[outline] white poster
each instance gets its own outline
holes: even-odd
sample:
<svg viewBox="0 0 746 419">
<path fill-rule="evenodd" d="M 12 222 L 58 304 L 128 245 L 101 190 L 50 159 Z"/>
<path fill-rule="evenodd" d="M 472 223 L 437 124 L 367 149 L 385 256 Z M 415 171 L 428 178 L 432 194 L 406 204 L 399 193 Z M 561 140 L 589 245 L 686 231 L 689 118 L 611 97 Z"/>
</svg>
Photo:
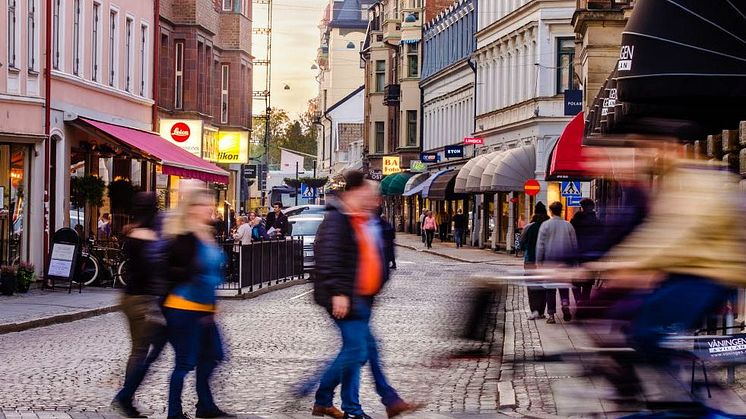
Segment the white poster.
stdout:
<svg viewBox="0 0 746 419">
<path fill-rule="evenodd" d="M 56 260 L 68 261 L 72 261 L 74 255 L 75 249 L 75 245 L 58 243 L 54 243 L 52 253 L 51 259 Z"/>
<path fill-rule="evenodd" d="M 68 261 L 52 259 L 49 265 L 48 276 L 61 277 L 65 278 L 69 278 L 71 274 L 72 262 Z"/>
</svg>

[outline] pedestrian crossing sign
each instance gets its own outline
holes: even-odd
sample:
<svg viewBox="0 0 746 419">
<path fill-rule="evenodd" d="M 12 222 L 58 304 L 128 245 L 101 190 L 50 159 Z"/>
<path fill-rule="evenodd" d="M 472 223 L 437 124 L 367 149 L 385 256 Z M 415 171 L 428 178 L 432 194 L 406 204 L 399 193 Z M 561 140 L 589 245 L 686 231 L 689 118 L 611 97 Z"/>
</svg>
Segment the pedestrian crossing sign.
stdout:
<svg viewBox="0 0 746 419">
<path fill-rule="evenodd" d="M 301 185 L 301 197 L 304 198 L 311 199 L 315 199 L 316 197 L 316 188 L 309 187 L 307 184 L 303 183 Z"/>
<path fill-rule="evenodd" d="M 580 181 L 562 181 L 561 184 L 561 195 L 565 197 L 576 196 L 582 196 Z"/>
</svg>

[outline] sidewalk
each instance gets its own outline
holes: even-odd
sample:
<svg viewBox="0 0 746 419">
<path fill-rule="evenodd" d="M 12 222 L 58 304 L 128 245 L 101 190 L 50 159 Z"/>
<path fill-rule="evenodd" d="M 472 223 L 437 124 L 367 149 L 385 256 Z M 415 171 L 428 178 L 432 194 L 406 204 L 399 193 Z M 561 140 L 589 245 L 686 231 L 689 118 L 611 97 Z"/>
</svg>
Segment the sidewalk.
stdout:
<svg viewBox="0 0 746 419">
<path fill-rule="evenodd" d="M 121 291 L 109 288 L 91 288 L 84 288 L 83 293 L 78 293 L 76 288 L 70 295 L 66 289 L 59 288 L 54 291 L 35 289 L 30 290 L 27 294 L 15 294 L 11 296 L 0 296 L 0 334 L 20 331 L 60 323 L 68 322 L 116 311 L 119 307 L 118 298 Z"/>
<path fill-rule="evenodd" d="M 466 263 L 494 263 L 509 266 L 523 266 L 523 259 L 512 255 L 508 255 L 503 252 L 498 253 L 488 249 L 481 249 L 467 246 L 457 249 L 454 242 L 441 242 L 436 238 L 433 242 L 433 249 L 426 249 L 421 237 L 416 235 L 403 233 L 398 233 L 396 237 L 396 245 L 413 250 L 419 251 L 444 257 L 453 260 Z"/>
</svg>

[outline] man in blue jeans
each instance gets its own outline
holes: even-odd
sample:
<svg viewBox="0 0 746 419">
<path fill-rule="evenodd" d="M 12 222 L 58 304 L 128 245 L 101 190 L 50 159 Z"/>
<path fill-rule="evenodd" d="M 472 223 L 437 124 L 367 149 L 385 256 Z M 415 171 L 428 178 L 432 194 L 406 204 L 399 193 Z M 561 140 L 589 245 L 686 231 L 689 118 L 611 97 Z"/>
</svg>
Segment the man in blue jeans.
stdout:
<svg viewBox="0 0 746 419">
<path fill-rule="evenodd" d="M 362 172 L 350 171 L 345 174 L 345 190 L 339 194 L 339 199 L 329 206 L 324 220 L 318 230 L 315 243 L 316 271 L 314 277 L 314 297 L 317 303 L 326 308 L 340 331 L 342 339 L 342 349 L 321 378 L 312 414 L 316 416 L 327 416 L 340 419 L 364 419 L 370 417 L 364 413 L 359 399 L 360 374 L 364 363 L 370 361 L 378 392 L 390 418 L 420 407 L 403 401 L 387 382 L 381 367 L 375 338 L 370 329 L 370 319 L 375 297 L 388 279 L 389 274 L 385 248 L 394 245 L 383 240 L 382 229 L 379 219 L 375 214 L 380 199 L 376 186 L 366 180 Z M 333 406 L 334 390 L 341 383 L 342 412 Z"/>
</svg>

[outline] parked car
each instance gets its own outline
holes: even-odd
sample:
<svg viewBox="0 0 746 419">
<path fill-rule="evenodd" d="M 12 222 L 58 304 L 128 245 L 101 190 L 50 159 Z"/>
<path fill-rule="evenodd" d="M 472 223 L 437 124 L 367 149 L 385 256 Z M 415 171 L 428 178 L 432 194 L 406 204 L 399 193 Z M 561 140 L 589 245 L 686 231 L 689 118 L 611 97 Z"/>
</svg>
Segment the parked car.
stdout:
<svg viewBox="0 0 746 419">
<path fill-rule="evenodd" d="M 310 270 L 315 265 L 313 247 L 317 231 L 320 225 L 323 220 L 323 216 L 316 216 L 306 215 L 304 212 L 303 216 L 293 216 L 288 218 L 291 227 L 292 235 L 295 237 L 302 237 L 303 241 L 304 266 L 304 270 Z"/>
<path fill-rule="evenodd" d="M 282 210 L 285 215 L 289 217 L 301 215 L 305 216 L 312 215 L 318 215 L 322 217 L 325 211 L 325 205 L 317 205 L 309 204 L 307 205 L 302 205 L 289 207 Z"/>
</svg>

